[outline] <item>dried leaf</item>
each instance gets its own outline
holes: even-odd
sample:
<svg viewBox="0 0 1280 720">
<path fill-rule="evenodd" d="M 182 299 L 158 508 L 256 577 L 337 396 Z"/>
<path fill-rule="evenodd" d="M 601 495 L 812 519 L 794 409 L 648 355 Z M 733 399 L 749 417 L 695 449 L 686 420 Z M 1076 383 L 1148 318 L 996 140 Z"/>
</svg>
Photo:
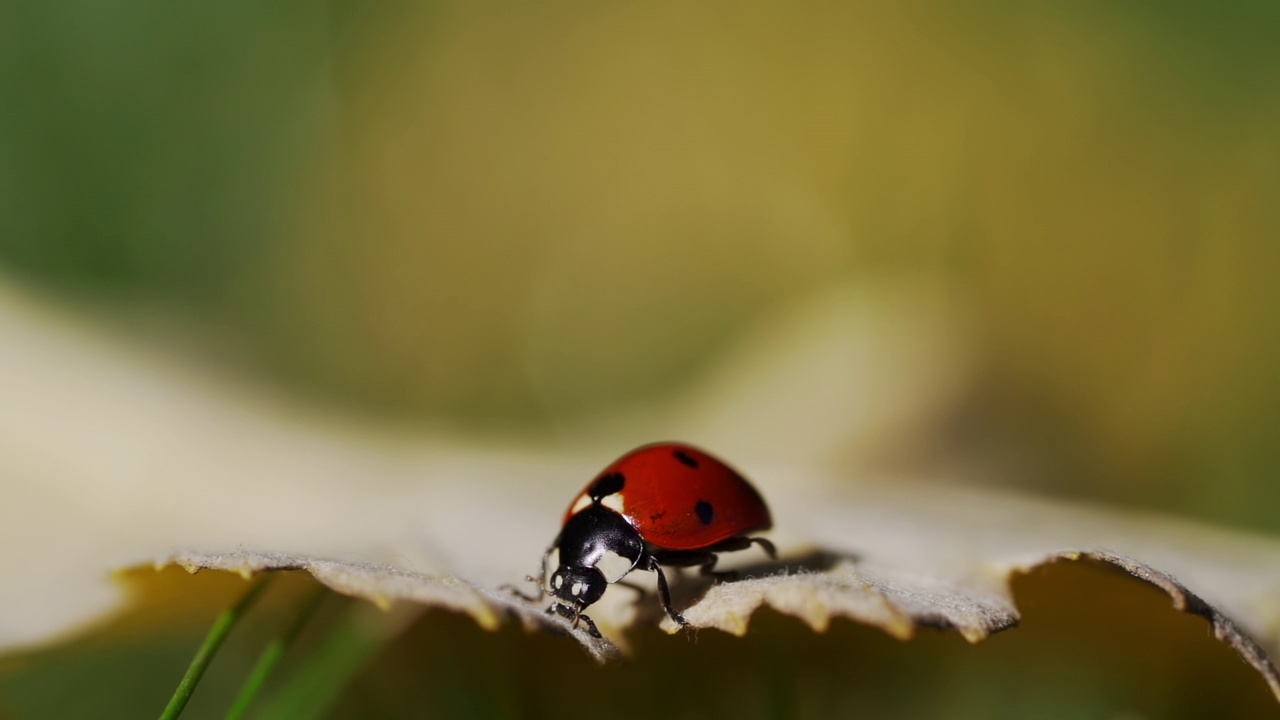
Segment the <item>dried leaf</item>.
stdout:
<svg viewBox="0 0 1280 720">
<path fill-rule="evenodd" d="M 149 562 L 250 573 L 285 568 L 306 570 L 331 588 L 385 606 L 400 602 L 464 612 L 489 629 L 510 618 L 571 633 L 599 660 L 613 656 L 633 625 L 661 620 L 655 603 L 615 589 L 590 611 L 612 642 L 593 638 L 498 587 L 531 572 L 567 500 L 593 472 L 623 449 L 673 423 L 634 418 L 591 447 L 552 450 L 513 441 L 477 443 L 442 436 L 409 445 L 338 424 L 323 425 L 268 404 L 235 383 L 203 377 L 193 380 L 191 366 L 145 352 L 14 297 L 0 300 L 0 391 L 11 401 L 0 405 L 0 457 L 13 501 L 0 508 L 0 526 L 7 535 L 0 571 L 28 581 L 0 587 L 0 648 L 42 642 L 101 617 L 122 601 L 119 589 L 104 578 L 110 569 Z M 1020 615 L 1009 590 L 1010 577 L 1047 563 L 1073 559 L 1106 564 L 1167 592 L 1175 609 L 1201 616 L 1280 694 L 1280 681 L 1269 655 L 1280 651 L 1280 542 L 1163 518 L 923 483 L 857 482 L 804 458 L 790 459 L 726 439 L 727 454 L 746 469 L 774 506 L 779 562 L 748 564 L 759 556 L 740 553 L 741 581 L 711 586 L 690 576 L 676 586 L 676 601 L 693 625 L 744 634 L 755 611 L 765 604 L 823 631 L 835 617 L 851 618 L 907 639 L 921 626 L 953 628 L 973 642 L 1017 625 Z M 823 297 L 809 340 L 795 339 L 807 358 L 821 352 L 822 337 L 848 337 L 840 307 L 857 299 Z M 736 415 L 770 418 L 744 394 L 719 393 Z M 886 344 L 869 340 L 833 348 L 849 358 Z M 768 364 L 773 379 L 794 376 L 793 365 L 783 356 Z M 841 434 L 808 449 L 810 458 L 824 455 Z M 814 384 L 812 408 L 819 412 L 819 395 L 840 381 Z M 690 426 L 694 442 L 717 434 Z M 708 422 L 720 426 L 724 411 L 707 411 Z M 759 425 L 748 436 L 770 435 Z"/>
<path fill-rule="evenodd" d="M 955 629 L 972 643 L 1017 625 L 1020 617 L 1009 588 L 1012 575 L 1058 561 L 1088 561 L 1113 567 L 1168 594 L 1175 610 L 1206 618 L 1217 638 L 1234 648 L 1265 680 L 1280 700 L 1280 676 L 1262 643 L 1277 647 L 1274 589 L 1280 582 L 1280 548 L 1274 542 L 1153 518 L 1127 518 L 1100 510 L 1061 508 L 1045 502 L 992 497 L 970 492 L 949 492 L 932 506 L 919 502 L 921 488 L 878 493 L 832 506 L 820 525 L 806 524 L 816 534 L 845 538 L 827 547 L 862 545 L 857 555 L 830 550 L 785 554 L 778 562 L 742 567 L 743 580 L 712 585 L 694 578 L 677 588 L 676 598 L 694 600 L 683 613 L 694 627 L 708 627 L 745 635 L 752 614 L 764 605 L 802 620 L 820 632 L 835 618 L 843 617 L 878 627 L 897 638 L 909 639 L 920 626 Z M 508 593 L 453 577 L 415 573 L 388 566 L 259 553 L 239 552 L 219 555 L 181 554 L 159 562 L 246 573 L 275 569 L 305 569 L 335 590 L 385 605 L 392 601 L 411 601 L 465 612 L 491 630 L 505 614 L 571 634 L 598 660 L 617 656 L 617 648 Z M 1169 559 L 1186 576 L 1214 582 L 1198 594 L 1172 575 L 1113 550 L 1061 547 L 1047 552 L 1039 547 L 1073 531 L 1106 540 L 1109 546 Z M 619 634 L 636 618 L 630 595 L 616 592 L 592 611 L 604 631 Z M 993 531 L 1001 517 L 1018 517 L 1017 527 Z M 678 630 L 668 618 L 662 623 L 670 633 Z M 652 602 L 648 619 L 658 618 Z"/>
</svg>

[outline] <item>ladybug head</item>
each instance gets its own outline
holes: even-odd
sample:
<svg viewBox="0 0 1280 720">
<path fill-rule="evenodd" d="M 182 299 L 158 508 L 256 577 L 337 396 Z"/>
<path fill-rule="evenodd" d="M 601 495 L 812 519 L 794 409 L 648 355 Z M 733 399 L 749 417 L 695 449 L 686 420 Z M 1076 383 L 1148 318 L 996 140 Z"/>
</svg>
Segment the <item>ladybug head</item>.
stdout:
<svg viewBox="0 0 1280 720">
<path fill-rule="evenodd" d="M 598 601 L 603 594 L 608 584 L 602 572 L 594 567 L 561 565 L 551 577 L 550 584 L 552 593 L 563 602 L 581 609 Z"/>
<path fill-rule="evenodd" d="M 615 582 L 637 565 L 644 552 L 644 540 L 622 515 L 598 503 L 593 503 L 572 516 L 565 524 L 553 547 L 557 556 L 555 572 L 548 578 L 548 590 L 562 606 L 577 612 L 599 600 L 610 582 Z"/>
</svg>

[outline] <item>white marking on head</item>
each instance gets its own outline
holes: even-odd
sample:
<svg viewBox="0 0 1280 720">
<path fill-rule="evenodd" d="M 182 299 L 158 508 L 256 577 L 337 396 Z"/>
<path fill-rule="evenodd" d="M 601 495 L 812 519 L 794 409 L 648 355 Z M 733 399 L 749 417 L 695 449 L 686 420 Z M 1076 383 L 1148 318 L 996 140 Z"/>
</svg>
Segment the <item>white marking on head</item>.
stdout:
<svg viewBox="0 0 1280 720">
<path fill-rule="evenodd" d="M 624 510 L 624 501 L 621 493 L 615 493 L 601 498 L 601 503 L 603 506 L 621 514 Z"/>
<path fill-rule="evenodd" d="M 560 576 L 556 576 L 554 580 L 554 588 L 559 589 L 564 585 L 564 578 Z"/>
<path fill-rule="evenodd" d="M 582 582 L 575 582 L 572 586 L 570 591 L 572 595 L 576 597 L 582 593 L 584 587 Z"/>
<path fill-rule="evenodd" d="M 600 570 L 608 583 L 613 583 L 618 581 L 632 570 L 636 563 L 625 557 L 611 551 L 607 551 L 596 561 L 596 568 Z"/>
<path fill-rule="evenodd" d="M 592 500 L 588 494 L 584 493 L 574 504 L 571 509 L 571 514 L 575 514 L 591 504 Z"/>
</svg>

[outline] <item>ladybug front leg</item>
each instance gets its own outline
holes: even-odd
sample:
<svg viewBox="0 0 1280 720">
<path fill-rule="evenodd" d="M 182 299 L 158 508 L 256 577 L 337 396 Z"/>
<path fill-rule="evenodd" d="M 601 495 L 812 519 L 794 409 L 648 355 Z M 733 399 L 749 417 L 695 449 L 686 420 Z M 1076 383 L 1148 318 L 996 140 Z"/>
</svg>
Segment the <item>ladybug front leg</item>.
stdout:
<svg viewBox="0 0 1280 720">
<path fill-rule="evenodd" d="M 536 595 L 531 595 L 526 593 L 510 583 L 503 584 L 498 588 L 529 602 L 537 602 L 543 599 L 547 594 L 546 582 L 548 561 L 555 548 L 554 544 L 544 551 L 540 566 L 540 574 L 537 578 L 532 575 L 526 575 L 525 580 L 534 584 Z"/>
<path fill-rule="evenodd" d="M 660 601 L 667 615 L 682 628 L 690 626 L 687 620 L 679 613 L 674 610 L 671 605 L 670 593 L 667 581 L 657 557 L 649 554 L 645 562 L 645 569 L 655 572 L 657 576 L 657 583 Z"/>
<path fill-rule="evenodd" d="M 603 638 L 593 620 L 588 616 L 581 613 L 581 608 L 571 607 L 562 603 L 556 602 L 546 609 L 547 614 L 555 613 L 565 618 L 573 621 L 572 624 L 573 629 L 577 629 L 580 622 L 586 624 L 588 633 L 593 637 L 598 639 Z"/>
<path fill-rule="evenodd" d="M 587 615 L 579 613 L 578 616 L 578 620 L 582 621 L 587 627 L 588 632 L 593 638 L 602 639 L 602 636 L 593 620 Z"/>
</svg>

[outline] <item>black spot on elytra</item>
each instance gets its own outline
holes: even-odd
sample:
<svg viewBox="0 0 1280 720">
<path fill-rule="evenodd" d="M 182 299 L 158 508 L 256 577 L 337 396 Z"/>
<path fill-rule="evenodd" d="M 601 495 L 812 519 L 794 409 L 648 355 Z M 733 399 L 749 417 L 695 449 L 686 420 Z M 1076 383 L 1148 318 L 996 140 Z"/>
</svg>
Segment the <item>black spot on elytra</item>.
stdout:
<svg viewBox="0 0 1280 720">
<path fill-rule="evenodd" d="M 699 500 L 695 506 L 695 511 L 702 524 L 708 525 L 712 522 L 714 513 L 712 505 L 704 500 Z"/>
<path fill-rule="evenodd" d="M 625 485 L 625 477 L 620 473 L 614 472 L 606 475 L 600 478 L 592 487 L 588 494 L 596 503 L 605 497 L 622 491 Z"/>
<path fill-rule="evenodd" d="M 678 461 L 687 466 L 694 469 L 698 468 L 699 464 L 694 458 L 682 450 L 677 449 L 673 453 L 674 456 Z"/>
</svg>

